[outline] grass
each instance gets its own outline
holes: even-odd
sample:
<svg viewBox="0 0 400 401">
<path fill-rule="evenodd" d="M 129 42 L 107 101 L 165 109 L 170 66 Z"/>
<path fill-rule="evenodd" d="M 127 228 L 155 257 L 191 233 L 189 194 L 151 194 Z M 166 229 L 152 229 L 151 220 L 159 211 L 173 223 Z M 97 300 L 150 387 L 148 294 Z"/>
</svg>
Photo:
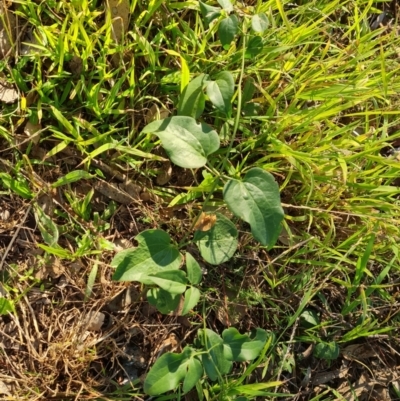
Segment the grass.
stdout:
<svg viewBox="0 0 400 401">
<path fill-rule="evenodd" d="M 140 377 L 156 362 L 159 344 L 169 345 L 172 332 L 182 345 L 193 344 L 198 327 L 209 328 L 219 333 L 230 324 L 243 333 L 259 326 L 274 334 L 268 346 L 254 362 L 236 364 L 232 373 L 216 383 L 203 379 L 189 396 L 177 391 L 163 399 L 275 399 L 322 400 L 345 399 L 400 399 L 398 380 L 399 348 L 399 169 L 400 86 L 398 55 L 400 44 L 395 14 L 387 25 L 371 31 L 370 19 L 394 2 L 356 1 L 298 1 L 296 5 L 277 0 L 236 2 L 232 14 L 238 15 L 240 31 L 229 46 L 222 48 L 218 30 L 223 16 L 208 26 L 196 2 L 129 1 L 130 20 L 119 21 L 117 1 L 48 1 L 12 0 L 9 10 L 19 19 L 10 55 L 0 61 L 1 78 L 18 88 L 18 102 L 3 103 L 0 118 L 0 230 L 3 312 L 0 322 L 2 341 L 0 379 L 9 388 L 5 399 L 94 399 L 105 400 L 146 399 Z M 239 247 L 232 260 L 215 268 L 199 259 L 206 272 L 200 285 L 203 301 L 186 317 L 163 315 L 151 309 L 141 285 L 113 282 L 110 264 L 116 245 L 134 244 L 134 237 L 145 229 L 162 227 L 178 243 L 191 237 L 190 228 L 201 207 L 226 213 L 239 228 Z M 170 163 L 156 136 L 141 131 L 151 119 L 176 114 L 182 87 L 187 79 L 205 73 L 213 77 L 223 71 L 231 72 L 235 80 L 232 117 L 224 115 L 207 100 L 202 118 L 220 134 L 221 146 L 203 169 L 183 169 Z M 253 166 L 272 173 L 278 183 L 285 212 L 284 228 L 277 244 L 269 250 L 253 239 L 248 225 L 228 214 L 221 193 L 226 177 L 242 177 Z M 251 29 L 251 17 L 260 12 L 268 16 L 269 28 L 257 36 Z M 86 330 L 90 311 L 102 311 L 106 318 L 101 330 Z M 127 343 L 135 350 L 134 366 L 128 364 Z M 123 198 L 120 186 L 128 177 L 132 185 Z M 258 395 L 256 383 L 270 384 L 268 391 Z M 34 38 L 27 49 L 28 31 Z M 130 368 L 132 381 L 124 383 Z M 121 305 L 110 307 L 112 299 Z M 349 353 L 357 345 L 358 353 Z M 167 175 L 162 185 L 161 174 Z"/>
</svg>

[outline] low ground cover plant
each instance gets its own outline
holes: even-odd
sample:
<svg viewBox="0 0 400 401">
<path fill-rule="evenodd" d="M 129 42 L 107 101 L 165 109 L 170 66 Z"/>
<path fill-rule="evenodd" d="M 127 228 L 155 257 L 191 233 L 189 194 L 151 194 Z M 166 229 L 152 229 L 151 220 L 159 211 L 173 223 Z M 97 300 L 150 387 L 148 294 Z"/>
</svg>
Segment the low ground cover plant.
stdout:
<svg viewBox="0 0 400 401">
<path fill-rule="evenodd" d="M 201 400 L 330 399 L 393 399 L 400 397 L 399 372 L 399 148 L 398 7 L 396 1 L 171 1 L 95 0 L 67 2 L 20 0 L 1 4 L 0 86 L 0 344 L 0 398 L 11 399 L 197 399 Z"/>
</svg>

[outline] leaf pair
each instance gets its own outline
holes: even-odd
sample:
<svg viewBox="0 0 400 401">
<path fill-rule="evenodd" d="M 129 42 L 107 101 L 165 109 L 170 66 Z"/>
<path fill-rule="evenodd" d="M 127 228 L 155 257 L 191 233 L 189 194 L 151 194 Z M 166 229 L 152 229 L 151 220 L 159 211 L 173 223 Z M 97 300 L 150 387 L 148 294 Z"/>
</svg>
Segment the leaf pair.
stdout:
<svg viewBox="0 0 400 401">
<path fill-rule="evenodd" d="M 210 379 L 214 381 L 218 379 L 223 375 L 230 373 L 234 362 L 240 362 L 253 360 L 258 357 L 263 349 L 266 345 L 269 335 L 265 330 L 258 329 L 250 335 L 242 335 L 234 328 L 229 328 L 222 333 L 222 337 L 210 329 L 201 329 L 198 333 L 199 343 L 202 348 L 198 351 L 190 347 L 186 347 L 181 354 L 169 353 L 162 355 L 156 362 L 150 370 L 145 379 L 144 388 L 145 393 L 149 395 L 158 395 L 177 388 L 181 382 L 183 385 L 183 392 L 186 393 L 192 389 L 205 373 Z"/>
</svg>

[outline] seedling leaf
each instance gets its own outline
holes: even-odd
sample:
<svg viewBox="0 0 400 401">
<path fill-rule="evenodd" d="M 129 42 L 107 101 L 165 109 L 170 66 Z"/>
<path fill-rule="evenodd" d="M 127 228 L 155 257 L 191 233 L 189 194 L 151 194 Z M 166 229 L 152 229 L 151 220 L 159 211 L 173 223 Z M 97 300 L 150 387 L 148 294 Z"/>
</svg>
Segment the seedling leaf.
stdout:
<svg viewBox="0 0 400 401">
<path fill-rule="evenodd" d="M 184 116 L 176 116 L 161 120 L 153 121 L 143 129 L 143 133 L 152 133 L 156 135 L 161 139 L 162 145 L 166 151 L 172 162 L 181 167 L 188 168 L 199 168 L 206 164 L 208 155 L 218 150 L 220 143 L 218 134 L 209 126 L 204 123 L 197 124 L 193 118 Z"/>
<path fill-rule="evenodd" d="M 197 288 L 193 287 L 190 287 L 185 293 L 184 299 L 184 303 L 181 314 L 183 316 L 190 312 L 197 304 L 200 298 L 200 292 Z"/>
<path fill-rule="evenodd" d="M 153 275 L 149 275 L 147 278 L 155 284 L 164 290 L 172 294 L 182 294 L 186 289 L 186 277 L 185 273 L 181 270 L 171 270 L 167 271 L 162 271 L 157 273 Z"/>
<path fill-rule="evenodd" d="M 93 178 L 93 175 L 83 170 L 75 170 L 67 174 L 59 179 L 54 183 L 52 185 L 53 189 L 60 186 L 65 185 L 78 181 L 82 179 L 89 179 Z"/>
<path fill-rule="evenodd" d="M 230 0 L 218 0 L 218 2 L 224 10 L 228 13 L 232 12 L 233 10 L 233 6 Z"/>
<path fill-rule="evenodd" d="M 226 48 L 230 45 L 238 31 L 239 23 L 237 16 L 233 14 L 228 17 L 224 18 L 220 23 L 218 28 L 218 32 L 219 38 L 223 47 Z"/>
<path fill-rule="evenodd" d="M 181 296 L 178 294 L 173 294 L 160 288 L 150 288 L 147 293 L 147 298 L 148 302 L 159 310 L 162 314 L 167 314 L 175 310 L 179 305 Z"/>
<path fill-rule="evenodd" d="M 183 385 L 183 392 L 186 393 L 190 391 L 196 384 L 200 379 L 203 374 L 203 368 L 200 361 L 195 357 L 192 358 L 187 361 L 187 373 L 184 380 Z"/>
<path fill-rule="evenodd" d="M 15 311 L 15 308 L 13 302 L 2 297 L 0 297 L 0 315 L 7 315 L 7 314 Z"/>
<path fill-rule="evenodd" d="M 339 348 L 337 343 L 336 342 L 324 343 L 326 342 L 321 342 L 316 345 L 313 353 L 316 358 L 328 360 L 333 360 L 338 358 L 339 354 Z"/>
<path fill-rule="evenodd" d="M 138 281 L 148 285 L 153 282 L 147 278 L 148 275 L 157 273 L 162 271 L 179 269 L 182 257 L 178 250 L 175 246 L 170 244 L 170 238 L 168 234 L 161 230 L 146 230 L 137 235 L 136 239 L 138 243 L 138 247 L 124 250 L 117 254 L 111 262 L 111 266 L 117 268 L 112 279 L 120 281 Z"/>
<path fill-rule="evenodd" d="M 234 80 L 232 74 L 226 71 L 218 74 L 215 81 L 212 81 L 207 84 L 207 94 L 214 106 L 220 111 L 224 113 L 228 116 L 230 116 L 231 110 L 231 101 L 234 94 Z"/>
<path fill-rule="evenodd" d="M 207 25 L 208 25 L 214 20 L 218 18 L 221 14 L 221 9 L 218 7 L 214 7 L 206 4 L 201 1 L 199 1 L 200 7 L 201 12 Z"/>
<path fill-rule="evenodd" d="M 229 373 L 232 367 L 232 362 L 225 358 L 224 353 L 223 341 L 221 337 L 210 329 L 199 330 L 199 337 L 201 342 L 204 347 L 208 352 L 201 355 L 204 368 L 207 374 L 212 381 L 217 380 L 220 375 L 224 375 Z"/>
<path fill-rule="evenodd" d="M 191 254 L 187 252 L 186 255 L 186 263 L 187 275 L 188 279 L 191 284 L 198 284 L 201 282 L 202 276 L 202 271 L 200 266 L 198 263 Z"/>
<path fill-rule="evenodd" d="M 237 236 L 238 234 L 237 230 L 233 223 L 227 218 L 217 212 L 217 220 L 214 226 L 209 231 L 195 231 L 194 240 L 196 242 L 202 256 L 209 264 L 217 265 L 225 262 L 233 256 L 237 248 L 238 244 Z"/>
<path fill-rule="evenodd" d="M 229 208 L 234 214 L 250 224 L 253 236 L 263 245 L 270 247 L 274 245 L 281 231 L 281 224 L 284 214 L 280 201 L 279 187 L 271 174 L 259 168 L 254 168 L 249 170 L 242 181 L 236 180 L 231 180 L 227 182 L 223 190 L 224 198 Z"/>
<path fill-rule="evenodd" d="M 257 56 L 262 51 L 263 47 L 263 42 L 261 37 L 259 36 L 255 36 L 250 39 L 247 46 L 245 56 L 247 58 L 253 58 Z"/>
<path fill-rule="evenodd" d="M 229 328 L 222 333 L 222 337 L 224 342 L 224 355 L 227 360 L 240 362 L 252 360 L 259 356 L 266 343 L 268 336 L 265 330 L 257 328 L 253 339 L 246 335 L 240 334 L 236 328 Z"/>
<path fill-rule="evenodd" d="M 256 32 L 261 33 L 265 31 L 268 27 L 269 25 L 269 21 L 265 13 L 260 13 L 253 16 L 251 21 L 253 30 Z"/>
<path fill-rule="evenodd" d="M 12 177 L 7 173 L 0 173 L 0 182 L 2 182 L 3 186 L 18 195 L 24 198 L 25 199 L 30 199 L 34 196 L 30 189 L 29 186 L 28 182 L 24 179 L 22 178 L 16 179 Z"/>
<path fill-rule="evenodd" d="M 144 392 L 149 395 L 158 395 L 174 389 L 178 386 L 181 381 L 183 381 L 187 373 L 187 367 L 191 351 L 187 346 L 182 354 L 172 353 L 167 353 L 161 356 L 155 363 L 148 373 L 144 382 Z"/>
<path fill-rule="evenodd" d="M 192 80 L 185 88 L 180 97 L 178 108 L 178 116 L 186 116 L 195 118 L 199 118 L 204 110 L 205 104 L 205 98 L 203 90 L 204 85 L 206 84 L 208 79 L 208 75 L 202 74 Z"/>
</svg>

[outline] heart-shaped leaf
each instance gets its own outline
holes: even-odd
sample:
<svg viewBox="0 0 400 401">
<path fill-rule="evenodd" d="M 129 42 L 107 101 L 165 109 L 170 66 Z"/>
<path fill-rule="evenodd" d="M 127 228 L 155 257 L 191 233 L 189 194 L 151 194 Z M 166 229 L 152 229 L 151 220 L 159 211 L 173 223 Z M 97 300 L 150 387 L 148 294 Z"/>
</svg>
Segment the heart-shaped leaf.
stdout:
<svg viewBox="0 0 400 401">
<path fill-rule="evenodd" d="M 338 358 L 340 352 L 338 344 L 335 342 L 331 342 L 327 343 L 325 342 L 321 342 L 316 345 L 313 352 L 313 355 L 317 358 L 328 360 L 333 360 Z"/>
<path fill-rule="evenodd" d="M 205 105 L 205 98 L 203 90 L 204 86 L 207 82 L 208 78 L 208 75 L 202 74 L 192 80 L 185 88 L 183 92 L 180 97 L 178 108 L 178 116 L 188 116 L 194 118 L 198 118 L 202 113 L 204 109 Z"/>
<path fill-rule="evenodd" d="M 238 31 L 239 24 L 239 20 L 235 14 L 233 14 L 228 17 L 224 18 L 220 23 L 218 28 L 218 32 L 219 38 L 223 47 L 226 48 L 230 45 Z"/>
<path fill-rule="evenodd" d="M 193 287 L 191 287 L 185 292 L 184 299 L 184 303 L 181 314 L 183 316 L 185 315 L 196 306 L 200 298 L 200 292 L 197 288 Z"/>
<path fill-rule="evenodd" d="M 111 262 L 111 266 L 117 268 L 113 276 L 113 280 L 124 281 L 138 281 L 148 285 L 153 282 L 146 277 L 151 274 L 155 274 L 162 271 L 179 269 L 182 257 L 177 248 L 170 243 L 170 238 L 168 234 L 161 230 L 146 230 L 136 236 L 138 247 L 124 250 L 117 254 Z"/>
<path fill-rule="evenodd" d="M 188 362 L 193 352 L 193 349 L 186 347 L 181 354 L 173 353 L 167 353 L 160 356 L 147 374 L 144 383 L 144 392 L 149 395 L 158 395 L 174 389 L 183 381 L 187 373 Z"/>
<path fill-rule="evenodd" d="M 237 248 L 238 243 L 237 238 L 238 233 L 236 228 L 230 220 L 221 214 L 217 213 L 217 220 L 213 227 L 207 231 L 195 231 L 194 240 L 199 248 L 202 257 L 210 264 L 217 265 L 225 262 L 233 256 Z"/>
<path fill-rule="evenodd" d="M 224 198 L 230 209 L 234 214 L 250 224 L 252 233 L 255 239 L 263 245 L 270 247 L 274 245 L 281 231 L 281 225 L 284 215 L 280 200 L 279 188 L 273 176 L 267 172 L 259 168 L 253 168 L 247 172 L 243 180 L 231 180 L 226 183 L 223 192 Z"/>
<path fill-rule="evenodd" d="M 206 4 L 201 1 L 199 1 L 200 7 L 201 12 L 207 25 L 208 25 L 214 20 L 218 18 L 221 14 L 221 9 L 218 7 L 211 6 Z"/>
<path fill-rule="evenodd" d="M 185 273 L 181 270 L 169 270 L 165 271 L 161 271 L 153 275 L 153 274 L 148 276 L 147 279 L 151 281 L 158 286 L 164 290 L 172 294 L 182 294 L 186 289 L 186 285 L 187 281 Z"/>
<path fill-rule="evenodd" d="M 232 98 L 234 94 L 234 80 L 232 74 L 225 71 L 218 74 L 215 81 L 210 81 L 207 85 L 207 94 L 211 101 L 218 110 L 225 113 L 228 116 L 230 116 L 232 107 L 231 104 Z"/>
<path fill-rule="evenodd" d="M 177 309 L 179 305 L 181 299 L 181 295 L 177 294 L 171 294 L 170 292 L 166 291 L 161 288 L 150 288 L 147 293 L 147 299 L 150 304 L 155 307 L 163 314 L 167 314 Z"/>
<path fill-rule="evenodd" d="M 269 21 L 265 13 L 260 13 L 253 16 L 251 21 L 253 30 L 256 32 L 261 33 L 265 31 L 268 27 L 269 25 Z"/>
<path fill-rule="evenodd" d="M 233 6 L 230 0 L 217 0 L 218 2 L 225 11 L 229 13 L 233 11 Z"/>
<path fill-rule="evenodd" d="M 207 161 L 207 156 L 216 151 L 220 145 L 219 136 L 211 127 L 204 123 L 198 124 L 192 117 L 182 116 L 176 116 L 161 120 L 153 121 L 143 129 L 143 133 L 152 133 L 156 135 L 161 139 L 162 145 L 166 151 L 172 162 L 181 167 L 190 168 L 198 168 L 204 166 Z"/>
<path fill-rule="evenodd" d="M 221 334 L 224 342 L 224 355 L 228 360 L 241 362 L 244 361 L 252 360 L 258 357 L 268 338 L 268 333 L 264 330 L 259 328 L 256 330 L 254 338 L 251 338 L 247 335 L 240 334 L 236 328 L 228 328 Z"/>
<path fill-rule="evenodd" d="M 199 332 L 199 338 L 203 346 L 207 352 L 201 355 L 204 368 L 207 374 L 212 381 L 217 380 L 220 375 L 228 374 L 232 367 L 232 362 L 225 358 L 224 353 L 223 341 L 221 337 L 213 331 L 209 329 L 200 329 Z"/>
</svg>

